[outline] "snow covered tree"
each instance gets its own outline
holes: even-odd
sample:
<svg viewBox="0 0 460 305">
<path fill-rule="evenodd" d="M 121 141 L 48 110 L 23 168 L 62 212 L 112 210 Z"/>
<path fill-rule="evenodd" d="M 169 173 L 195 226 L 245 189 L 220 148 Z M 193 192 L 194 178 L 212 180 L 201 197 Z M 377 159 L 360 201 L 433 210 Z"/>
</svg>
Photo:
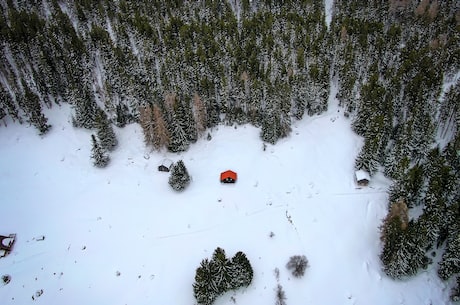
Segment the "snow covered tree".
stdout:
<svg viewBox="0 0 460 305">
<path fill-rule="evenodd" d="M 214 264 L 206 258 L 200 263 L 200 267 L 196 269 L 195 282 L 193 286 L 194 295 L 199 305 L 200 304 L 205 305 L 211 305 L 217 298 L 220 294 L 219 290 L 214 277 L 215 271 Z"/>
<path fill-rule="evenodd" d="M 169 179 L 169 185 L 176 191 L 182 191 L 190 184 L 191 178 L 187 170 L 183 161 L 179 160 L 177 163 L 172 166 L 171 173 Z"/>
<path fill-rule="evenodd" d="M 16 105 L 15 105 L 11 96 L 3 87 L 4 86 L 0 86 L 0 108 L 1 108 L 4 115 L 9 115 L 13 120 L 20 119 L 19 114 Z"/>
<path fill-rule="evenodd" d="M 76 127 L 81 127 L 85 128 L 90 129 L 95 127 L 96 119 L 96 115 L 100 110 L 96 102 L 92 93 L 89 89 L 83 88 L 78 88 L 80 89 L 75 89 L 73 93 L 74 97 L 73 107 L 75 111 L 73 118 L 73 125 Z"/>
<path fill-rule="evenodd" d="M 444 213 L 443 218 L 447 219 L 445 226 L 445 231 L 447 234 L 446 240 L 447 238 L 446 248 L 441 260 L 439 264 L 438 274 L 441 279 L 447 280 L 453 276 L 457 276 L 457 281 L 460 277 L 460 207 L 460 200 L 454 204 L 448 207 L 447 212 Z M 460 296 L 457 292 L 457 297 L 460 297 Z M 458 286 L 457 291 L 460 290 Z"/>
<path fill-rule="evenodd" d="M 108 151 L 113 151 L 117 145 L 118 141 L 115 134 L 110 122 L 109 121 L 106 114 L 103 110 L 99 109 L 96 116 L 96 120 L 95 124 L 97 129 L 97 135 L 100 144 L 102 148 Z"/>
<path fill-rule="evenodd" d="M 460 232 L 456 234 L 458 235 L 453 237 L 448 241 L 447 248 L 442 257 L 442 259 L 439 265 L 438 273 L 441 279 L 445 280 L 449 279 L 452 275 L 456 274 L 460 274 Z"/>
<path fill-rule="evenodd" d="M 132 116 L 129 112 L 128 106 L 127 105 L 123 103 L 120 103 L 116 105 L 116 117 L 115 122 L 116 126 L 121 127 L 121 128 L 126 126 L 126 124 L 130 123 L 132 120 Z"/>
<path fill-rule="evenodd" d="M 219 247 L 215 249 L 212 257 L 212 261 L 214 265 L 215 269 L 214 268 L 215 273 L 213 274 L 213 278 L 216 283 L 219 293 L 223 293 L 233 288 L 232 283 L 231 272 L 233 267 L 230 260 L 226 258 L 225 250 Z"/>
<path fill-rule="evenodd" d="M 407 268 L 407 264 L 403 264 L 402 261 L 407 257 L 407 252 L 403 246 L 405 232 L 406 232 L 408 224 L 408 211 L 407 206 L 403 200 L 400 200 L 392 205 L 388 214 L 384 220 L 381 230 L 381 239 L 383 243 L 383 248 L 380 257 L 385 273 L 394 278 L 400 278 L 404 273 L 399 270 Z"/>
<path fill-rule="evenodd" d="M 230 273 L 231 281 L 231 289 L 237 289 L 241 287 L 246 287 L 250 285 L 252 281 L 253 277 L 253 270 L 251 265 L 245 254 L 239 250 L 234 256 L 231 261 L 231 269 Z"/>
<path fill-rule="evenodd" d="M 107 166 L 110 160 L 110 158 L 107 154 L 105 150 L 100 144 L 97 139 L 95 135 L 91 135 L 92 143 L 91 159 L 93 160 L 93 165 L 100 168 L 103 168 Z"/>
<path fill-rule="evenodd" d="M 308 267 L 308 261 L 305 255 L 295 255 L 291 257 L 290 258 L 286 266 L 287 269 L 290 270 L 293 276 L 299 278 L 303 276 L 307 267 Z"/>
<path fill-rule="evenodd" d="M 45 134 L 52 127 L 47 123 L 48 119 L 43 115 L 42 110 L 40 103 L 39 97 L 32 91 L 24 81 L 22 81 L 22 85 L 24 89 L 24 95 L 19 97 L 19 105 L 22 107 L 29 119 L 29 122 L 36 128 L 37 128 L 40 134 L 41 135 Z"/>
</svg>

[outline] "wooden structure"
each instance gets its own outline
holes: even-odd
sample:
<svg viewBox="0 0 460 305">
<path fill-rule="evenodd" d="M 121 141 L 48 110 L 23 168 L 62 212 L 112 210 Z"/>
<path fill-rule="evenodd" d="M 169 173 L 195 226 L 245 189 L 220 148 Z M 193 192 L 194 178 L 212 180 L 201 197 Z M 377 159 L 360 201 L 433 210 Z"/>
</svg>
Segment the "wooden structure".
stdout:
<svg viewBox="0 0 460 305">
<path fill-rule="evenodd" d="M 235 183 L 237 179 L 237 173 L 230 170 L 228 170 L 221 173 L 220 178 L 221 183 Z"/>
<path fill-rule="evenodd" d="M 370 181 L 370 177 L 369 173 L 363 170 L 359 170 L 355 172 L 355 178 L 357 185 L 363 187 L 368 186 L 368 185 Z"/>
<path fill-rule="evenodd" d="M 0 257 L 4 257 L 8 255 L 12 250 L 16 238 L 16 234 L 11 234 L 8 236 L 4 236 L 0 235 Z"/>
<path fill-rule="evenodd" d="M 168 159 L 164 159 L 160 165 L 158 167 L 158 171 L 165 172 L 169 172 L 173 164 L 173 162 L 172 161 Z"/>
</svg>

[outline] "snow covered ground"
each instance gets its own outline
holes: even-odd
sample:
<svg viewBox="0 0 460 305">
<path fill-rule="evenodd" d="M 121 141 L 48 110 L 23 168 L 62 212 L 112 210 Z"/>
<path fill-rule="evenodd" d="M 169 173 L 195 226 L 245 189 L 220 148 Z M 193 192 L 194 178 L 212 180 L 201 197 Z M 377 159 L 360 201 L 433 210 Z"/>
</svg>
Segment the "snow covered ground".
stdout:
<svg viewBox="0 0 460 305">
<path fill-rule="evenodd" d="M 275 267 L 280 269 L 279 283 L 284 287 L 289 305 L 386 304 L 426 305 L 431 304 L 448 304 L 448 293 L 431 269 L 410 280 L 399 282 L 392 281 L 382 274 L 378 257 L 380 249 L 379 226 L 386 212 L 388 180 L 380 176 L 375 177 L 368 188 L 357 189 L 353 179 L 353 163 L 363 141 L 350 130 L 350 122 L 333 106 L 326 114 L 296 122 L 291 136 L 263 150 L 258 129 L 250 126 L 220 127 L 212 130 L 212 141 L 201 140 L 183 154 L 156 153 L 144 148 L 141 129 L 135 124 L 116 130 L 120 142 L 107 169 L 93 168 L 90 159 L 90 131 L 71 128 L 69 106 L 47 111 L 53 128 L 47 136 L 40 138 L 32 127 L 9 123 L 8 128 L 0 127 L 0 234 L 18 233 L 13 253 L 0 260 L 0 275 L 10 274 L 11 282 L 6 285 L 0 284 L 0 304 L 76 304 L 120 305 L 129 304 L 195 304 L 192 288 L 195 271 L 202 259 L 210 256 L 217 246 L 223 247 L 230 258 L 239 250 L 245 252 L 254 269 L 254 282 L 246 289 L 226 294 L 216 301 L 216 305 L 235 304 L 274 304 L 277 280 L 274 274 Z M 168 174 L 156 171 L 163 158 L 183 160 L 193 178 L 191 185 L 182 193 L 176 193 L 167 185 Z M 302 279 L 293 278 L 284 267 L 291 255 L 307 255 L 310 266 Z M 239 181 L 234 185 L 220 185 L 219 173 L 228 169 L 238 172 Z"/>
<path fill-rule="evenodd" d="M 324 0 L 325 16 L 325 20 L 326 24 L 330 29 L 330 24 L 332 20 L 333 11 L 333 7 L 334 1 L 332 0 Z"/>
</svg>

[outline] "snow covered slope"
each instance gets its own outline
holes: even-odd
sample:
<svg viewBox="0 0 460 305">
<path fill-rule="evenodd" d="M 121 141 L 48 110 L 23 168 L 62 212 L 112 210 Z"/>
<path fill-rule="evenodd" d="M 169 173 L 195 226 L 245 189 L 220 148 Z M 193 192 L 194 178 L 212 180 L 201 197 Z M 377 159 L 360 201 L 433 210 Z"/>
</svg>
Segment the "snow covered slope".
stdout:
<svg viewBox="0 0 460 305">
<path fill-rule="evenodd" d="M 0 286 L 0 304 L 76 304 L 122 305 L 127 304 L 194 304 L 192 286 L 196 269 L 203 258 L 209 257 L 217 246 L 224 248 L 230 257 L 240 250 L 247 254 L 255 271 L 253 284 L 246 289 L 224 295 L 216 301 L 216 305 L 235 304 L 274 304 L 277 281 L 273 269 L 280 269 L 279 283 L 285 288 L 288 305 L 303 304 L 374 304 L 448 304 L 447 292 L 443 292 L 444 284 L 429 270 L 409 281 L 395 282 L 382 275 L 378 257 L 380 246 L 378 226 L 385 215 L 388 183 L 383 177 L 377 176 L 367 188 L 357 189 L 353 179 L 354 159 L 363 141 L 351 132 L 350 124 L 336 108 L 319 117 L 306 118 L 295 123 L 291 137 L 263 150 L 258 129 L 250 126 L 220 127 L 212 131 L 212 141 L 201 140 L 181 155 L 151 152 L 143 145 L 141 128 L 135 124 L 116 130 L 120 143 L 108 168 L 102 170 L 93 167 L 90 160 L 90 131 L 71 128 L 69 106 L 48 112 L 53 129 L 45 138 L 38 137 L 34 128 L 10 123 L 8 128 L 0 128 L 0 234 L 17 233 L 17 240 L 13 253 L 0 260 L 0 275 L 9 274 L 12 282 Z M 191 185 L 182 193 L 175 193 L 168 185 L 168 174 L 156 171 L 163 158 L 183 160 L 193 178 Z M 302 279 L 293 278 L 284 267 L 290 257 L 297 254 L 306 255 L 310 266 Z M 219 181 L 220 172 L 231 168 L 239 174 L 236 185 L 222 185 Z"/>
</svg>

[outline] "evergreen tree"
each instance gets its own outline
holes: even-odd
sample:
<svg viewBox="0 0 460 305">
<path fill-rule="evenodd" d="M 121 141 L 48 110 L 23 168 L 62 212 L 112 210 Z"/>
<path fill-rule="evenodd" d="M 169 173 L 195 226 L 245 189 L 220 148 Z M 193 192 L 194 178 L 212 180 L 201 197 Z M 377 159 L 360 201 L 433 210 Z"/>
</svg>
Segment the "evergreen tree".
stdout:
<svg viewBox="0 0 460 305">
<path fill-rule="evenodd" d="M 23 109 L 28 117 L 29 117 L 29 121 L 33 126 L 37 128 L 40 134 L 41 135 L 45 134 L 52 127 L 47 123 L 48 119 L 43 115 L 42 110 L 40 103 L 39 97 L 32 91 L 24 81 L 22 81 L 22 85 L 24 89 L 24 95 L 20 97 L 20 101 L 19 104 Z"/>
<path fill-rule="evenodd" d="M 92 94 L 89 90 L 81 89 L 77 89 L 73 92 L 74 96 L 74 101 L 73 105 L 75 112 L 73 119 L 73 125 L 76 127 L 81 127 L 89 129 L 94 128 L 96 123 L 96 115 L 99 113 L 100 109 L 96 103 Z"/>
<path fill-rule="evenodd" d="M 116 126 L 121 127 L 121 128 L 127 126 L 125 125 L 129 123 L 132 121 L 132 117 L 130 113 L 127 105 L 123 103 L 119 103 L 116 107 Z"/>
<path fill-rule="evenodd" d="M 399 278 L 404 275 L 408 264 L 405 260 L 408 255 L 406 250 L 403 246 L 404 239 L 408 224 L 408 214 L 407 206 L 404 201 L 400 201 L 393 204 L 383 223 L 381 230 L 381 238 L 383 245 L 382 253 L 380 254 L 380 258 L 383 264 L 383 268 L 386 274 L 394 278 Z"/>
<path fill-rule="evenodd" d="M 107 154 L 105 150 L 101 146 L 97 139 L 96 139 L 95 135 L 91 135 L 92 143 L 92 149 L 91 158 L 93 161 L 93 165 L 96 167 L 103 168 L 107 166 L 110 160 L 110 158 Z"/>
<path fill-rule="evenodd" d="M 173 165 L 169 179 L 169 185 L 176 191 L 182 191 L 190 184 L 191 178 L 189 175 L 184 163 L 181 159 L 175 164 Z"/>
<path fill-rule="evenodd" d="M 177 103 L 176 111 L 176 115 L 178 122 L 185 134 L 187 139 L 187 143 L 194 143 L 198 140 L 197 124 L 195 121 L 192 111 L 191 102 L 190 100 L 185 99 L 181 100 Z"/>
<path fill-rule="evenodd" d="M 446 280 L 450 278 L 454 274 L 460 275 L 460 232 L 458 232 L 457 235 L 449 239 L 446 250 L 443 255 L 441 261 L 439 265 L 438 273 L 441 279 Z"/>
<path fill-rule="evenodd" d="M 189 148 L 189 143 L 187 139 L 187 135 L 183 128 L 177 120 L 176 116 L 174 113 L 172 120 L 169 122 L 168 127 L 169 134 L 171 135 L 170 141 L 168 144 L 168 150 L 172 152 L 180 152 L 185 151 Z"/>
<path fill-rule="evenodd" d="M 241 287 L 246 287 L 250 285 L 252 281 L 253 277 L 253 270 L 251 265 L 245 254 L 239 250 L 234 256 L 231 261 L 231 268 L 230 272 L 231 282 L 231 289 L 237 289 Z"/>
<path fill-rule="evenodd" d="M 457 282 L 460 277 L 460 207 L 460 201 L 458 201 L 450 206 L 449 206 L 443 218 L 447 218 L 447 222 L 445 225 L 444 232 L 448 235 L 444 238 L 447 239 L 446 248 L 441 260 L 439 263 L 438 274 L 441 279 L 447 280 L 453 276 L 457 276 Z M 442 239 L 437 242 L 443 242 Z M 458 286 L 457 291 L 460 289 Z M 457 297 L 459 296 L 457 292 Z"/>
<path fill-rule="evenodd" d="M 233 288 L 232 285 L 232 280 L 231 276 L 232 266 L 231 261 L 226 257 L 225 250 L 219 247 L 215 249 L 212 257 L 212 261 L 215 267 L 214 271 L 213 278 L 216 283 L 219 294 L 221 294 Z"/>
<path fill-rule="evenodd" d="M 97 136 L 99 140 L 100 144 L 102 148 L 108 151 L 113 151 L 117 145 L 118 141 L 111 125 L 108 119 L 106 114 L 103 110 L 99 110 L 96 119 Z"/>
<path fill-rule="evenodd" d="M 211 305 L 217 298 L 220 294 L 219 290 L 214 278 L 215 270 L 213 262 L 208 260 L 209 259 L 204 259 L 201 263 L 199 268 L 197 268 L 195 278 L 195 282 L 193 285 L 194 295 L 198 303 L 204 305 Z"/>
<path fill-rule="evenodd" d="M 20 119 L 18 111 L 16 106 L 15 105 L 11 96 L 1 85 L 0 87 L 0 107 L 3 111 L 4 115 L 9 115 L 13 120 Z"/>
</svg>

